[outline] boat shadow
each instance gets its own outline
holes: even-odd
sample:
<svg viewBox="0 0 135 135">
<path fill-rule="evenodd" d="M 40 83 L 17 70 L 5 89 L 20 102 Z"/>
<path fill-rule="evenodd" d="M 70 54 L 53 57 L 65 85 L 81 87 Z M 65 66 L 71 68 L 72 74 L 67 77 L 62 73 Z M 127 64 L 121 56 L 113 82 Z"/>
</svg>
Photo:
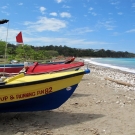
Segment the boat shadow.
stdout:
<svg viewBox="0 0 135 135">
<path fill-rule="evenodd" d="M 101 114 L 79 113 L 63 112 L 60 112 L 56 110 L 52 111 L 46 111 L 36 112 L 18 113 L 4 113 L 0 114 L 0 134 L 4 135 L 7 132 L 13 133 L 13 134 L 17 132 L 29 132 L 31 129 L 35 131 L 39 131 L 56 129 L 64 126 L 73 125 L 87 121 L 90 121 L 100 118 L 105 116 Z"/>
</svg>

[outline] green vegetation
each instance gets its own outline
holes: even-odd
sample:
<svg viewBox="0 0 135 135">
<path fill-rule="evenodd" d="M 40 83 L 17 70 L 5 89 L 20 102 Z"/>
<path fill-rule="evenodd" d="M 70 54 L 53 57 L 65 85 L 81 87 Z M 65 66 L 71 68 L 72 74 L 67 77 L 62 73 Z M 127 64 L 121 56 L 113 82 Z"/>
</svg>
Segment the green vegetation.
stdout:
<svg viewBox="0 0 135 135">
<path fill-rule="evenodd" d="M 130 53 L 126 51 L 127 52 L 117 51 L 119 52 L 109 50 L 99 49 L 101 50 L 86 49 L 82 49 L 72 48 L 65 46 L 62 47 L 60 44 L 60 46 L 56 46 L 50 45 L 51 46 L 46 46 L 40 47 L 40 49 L 45 50 L 54 50 L 58 52 L 60 56 L 61 55 L 68 56 L 83 57 L 107 57 L 118 58 L 122 57 L 124 58 L 128 58 L 135 57 L 135 54 L 134 53 Z"/>
<path fill-rule="evenodd" d="M 65 46 L 59 45 L 61 46 L 55 46 L 51 45 L 47 46 L 35 46 L 24 44 L 26 45 L 16 45 L 8 43 L 7 46 L 8 46 L 7 51 L 6 53 L 8 57 L 7 57 L 9 61 L 15 59 L 20 61 L 29 60 L 45 60 L 52 59 L 54 57 L 58 57 L 56 56 L 62 55 L 66 57 L 68 56 L 83 57 L 107 57 L 120 58 L 118 57 L 128 58 L 135 57 L 135 54 L 127 52 L 117 51 L 119 52 L 109 50 L 99 49 L 101 50 L 86 49 L 82 49 L 72 48 Z M 0 58 L 4 58 L 5 52 L 5 50 L 6 42 L 2 41 L 0 41 Z"/>
<path fill-rule="evenodd" d="M 10 61 L 14 59 L 20 61 L 25 61 L 25 60 L 29 61 L 33 60 L 31 61 L 38 61 L 43 60 L 41 61 L 45 60 L 43 61 L 50 59 L 54 58 L 52 57 L 57 57 L 59 55 L 57 51 L 51 50 L 44 50 L 39 48 L 41 47 L 36 48 L 32 46 L 26 44 L 24 45 L 15 45 L 8 43 L 8 45 L 6 46 L 8 46 L 6 54 L 8 59 L 8 61 Z M 2 61 L 2 58 L 5 58 L 5 52 L 6 42 L 0 41 L 0 57 Z"/>
</svg>

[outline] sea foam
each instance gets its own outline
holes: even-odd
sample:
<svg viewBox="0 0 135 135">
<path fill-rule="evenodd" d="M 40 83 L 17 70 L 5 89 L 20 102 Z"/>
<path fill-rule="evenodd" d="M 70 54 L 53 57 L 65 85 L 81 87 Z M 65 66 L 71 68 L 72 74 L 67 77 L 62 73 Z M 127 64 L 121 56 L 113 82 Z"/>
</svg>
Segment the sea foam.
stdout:
<svg viewBox="0 0 135 135">
<path fill-rule="evenodd" d="M 105 64 L 98 62 L 92 61 L 95 59 L 90 58 L 92 59 L 83 59 L 85 62 L 90 63 L 95 65 L 104 66 L 102 67 L 107 67 L 120 70 L 123 71 L 125 71 L 131 73 L 135 73 L 135 69 L 128 68 L 124 67 L 115 66 L 110 64 Z"/>
</svg>

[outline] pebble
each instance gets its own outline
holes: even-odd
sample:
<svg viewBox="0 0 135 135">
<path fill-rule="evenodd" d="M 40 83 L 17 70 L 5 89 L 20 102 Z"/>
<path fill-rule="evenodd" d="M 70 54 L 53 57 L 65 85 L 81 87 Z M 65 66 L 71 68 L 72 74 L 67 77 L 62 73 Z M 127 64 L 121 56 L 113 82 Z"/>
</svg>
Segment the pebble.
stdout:
<svg viewBox="0 0 135 135">
<path fill-rule="evenodd" d="M 101 67 L 94 65 L 94 69 L 92 64 L 91 66 L 90 64 L 91 73 L 94 72 L 94 76 L 96 74 L 97 76 L 96 77 L 100 78 L 102 80 L 107 77 L 108 77 L 112 79 L 117 80 L 128 83 L 134 86 L 131 87 L 130 85 L 130 87 L 126 86 L 120 85 L 116 83 L 108 81 L 106 81 L 105 85 L 110 85 L 108 86 L 114 87 L 120 89 L 122 88 L 123 90 L 130 91 L 135 91 L 135 74 L 124 72 L 109 68 L 106 68 L 106 69 L 103 67 Z M 96 84 L 94 83 L 93 83 L 94 85 Z M 91 67 L 92 65 L 92 69 Z"/>
</svg>

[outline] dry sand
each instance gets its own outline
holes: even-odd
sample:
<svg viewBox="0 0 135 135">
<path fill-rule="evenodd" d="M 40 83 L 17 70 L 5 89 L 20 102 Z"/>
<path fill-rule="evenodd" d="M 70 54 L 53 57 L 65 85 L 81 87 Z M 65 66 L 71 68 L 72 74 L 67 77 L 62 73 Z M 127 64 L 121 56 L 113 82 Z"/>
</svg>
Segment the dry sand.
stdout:
<svg viewBox="0 0 135 135">
<path fill-rule="evenodd" d="M 131 74 L 124 72 L 107 68 L 99 67 L 100 66 L 89 65 L 92 73 L 84 75 L 83 79 L 79 84 L 75 92 L 67 102 L 57 109 L 50 111 L 35 112 L 23 113 L 6 113 L 0 114 L 0 135 L 135 135 L 135 74 Z M 119 80 L 133 84 L 129 87 L 110 81 L 104 79 L 106 76 L 115 80 Z"/>
</svg>

